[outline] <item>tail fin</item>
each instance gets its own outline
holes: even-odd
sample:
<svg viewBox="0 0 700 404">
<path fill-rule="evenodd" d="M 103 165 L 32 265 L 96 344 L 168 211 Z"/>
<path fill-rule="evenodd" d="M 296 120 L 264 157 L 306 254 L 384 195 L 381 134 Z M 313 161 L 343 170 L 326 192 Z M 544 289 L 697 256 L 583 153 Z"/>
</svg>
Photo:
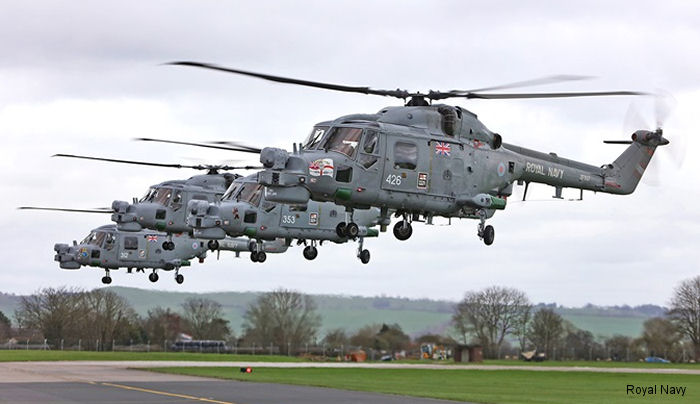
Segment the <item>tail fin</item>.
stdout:
<svg viewBox="0 0 700 404">
<path fill-rule="evenodd" d="M 663 137 L 661 128 L 653 132 L 642 130 L 635 132 L 632 136 L 632 142 L 628 148 L 611 164 L 604 167 L 605 179 L 605 192 L 617 194 L 631 194 L 636 188 L 656 150 L 657 146 L 669 144 L 668 140 Z"/>
</svg>

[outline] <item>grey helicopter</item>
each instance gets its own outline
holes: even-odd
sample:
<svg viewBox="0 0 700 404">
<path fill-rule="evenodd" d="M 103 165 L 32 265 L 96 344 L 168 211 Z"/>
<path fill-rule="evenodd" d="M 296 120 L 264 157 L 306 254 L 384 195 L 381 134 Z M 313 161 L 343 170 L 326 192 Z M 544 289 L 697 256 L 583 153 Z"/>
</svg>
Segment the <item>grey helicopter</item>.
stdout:
<svg viewBox="0 0 700 404">
<path fill-rule="evenodd" d="M 76 270 L 84 266 L 97 267 L 106 270 L 101 282 L 109 285 L 112 281 L 109 271 L 125 268 L 129 274 L 134 270 L 142 272 L 146 269 L 153 269 L 148 277 L 151 282 L 157 282 L 159 278 L 157 270 L 175 271 L 175 281 L 179 284 L 184 283 L 184 278 L 179 269 L 191 266 L 191 260 L 197 258 L 202 264 L 207 255 L 208 247 L 200 240 L 195 239 L 184 233 L 174 235 L 177 240 L 175 248 L 168 250 L 162 248 L 162 242 L 168 238 L 167 234 L 148 230 L 130 231 L 120 231 L 114 223 L 93 229 L 80 243 L 73 241 L 72 245 L 58 243 L 53 247 L 56 254 L 54 258 L 62 269 Z M 218 243 L 218 251 L 234 251 L 237 255 L 244 251 L 248 252 L 248 240 L 243 238 L 227 238 Z M 284 238 L 265 242 L 260 248 L 268 253 L 283 253 L 288 249 Z"/>
<path fill-rule="evenodd" d="M 219 202 L 215 203 L 199 200 L 191 200 L 188 204 L 187 224 L 194 228 L 193 237 L 213 240 L 209 242 L 213 249 L 219 246 L 218 240 L 227 236 L 236 237 L 245 235 L 251 238 L 251 260 L 258 262 L 265 259 L 264 254 L 257 245 L 263 241 L 278 238 L 297 239 L 299 244 L 304 244 L 303 255 L 307 260 L 314 260 L 318 256 L 317 242 L 329 241 L 342 244 L 350 239 L 346 236 L 338 235 L 336 231 L 337 224 L 344 221 L 344 209 L 330 202 L 309 201 L 303 205 L 289 205 L 266 201 L 263 186 L 257 183 L 257 174 L 237 179 Z M 355 217 L 359 229 L 357 234 L 358 244 L 357 257 L 366 265 L 370 260 L 370 251 L 363 248 L 365 237 L 377 237 L 379 233 L 373 226 L 379 225 L 379 209 L 374 208 L 357 213 Z"/>
<path fill-rule="evenodd" d="M 187 203 L 192 199 L 214 202 L 219 200 L 228 188 L 239 175 L 219 172 L 230 170 L 246 170 L 260 168 L 251 166 L 207 165 L 190 165 L 159 163 L 129 160 L 85 156 L 69 154 L 57 154 L 53 156 L 138 165 L 172 168 L 186 168 L 198 170 L 207 170 L 206 174 L 193 176 L 185 180 L 170 180 L 151 186 L 142 198 L 133 198 L 132 202 L 116 200 L 112 202 L 111 208 L 85 209 L 75 209 L 32 207 L 20 207 L 20 209 L 47 210 L 75 212 L 111 214 L 112 221 L 116 223 L 119 230 L 135 232 L 147 229 L 164 232 L 168 235 L 162 242 L 161 246 L 163 250 L 175 250 L 174 234 L 191 232 L 191 228 L 185 223 Z M 236 147 L 230 147 L 226 149 L 236 151 Z"/>
<path fill-rule="evenodd" d="M 628 140 L 605 141 L 629 146 L 611 163 L 592 165 L 506 143 L 499 134 L 491 131 L 472 112 L 460 107 L 432 102 L 451 98 L 472 99 L 505 99 L 651 95 L 636 91 L 563 92 L 555 93 L 501 93 L 496 90 L 583 79 L 583 76 L 554 76 L 473 90 L 431 91 L 426 93 L 356 87 L 289 78 L 234 69 L 197 62 L 173 62 L 167 64 L 202 68 L 254 77 L 270 81 L 348 92 L 392 97 L 407 100 L 404 106 L 389 106 L 373 114 L 352 114 L 316 124 L 306 140 L 291 152 L 279 148 L 267 147 L 260 150 L 260 161 L 265 168 L 258 176 L 258 182 L 266 187 L 266 200 L 292 204 L 305 204 L 308 200 L 331 201 L 347 208 L 347 221 L 338 224 L 337 233 L 351 237 L 359 231 L 353 211 L 376 207 L 381 209 L 382 220 L 387 220 L 392 212 L 401 219 L 392 227 L 395 238 L 406 241 L 412 234 L 412 221 L 423 221 L 431 225 L 435 216 L 478 219 L 477 236 L 487 245 L 491 245 L 495 237 L 494 227 L 484 224 L 498 210 L 504 210 L 514 184 L 525 185 L 524 201 L 530 182 L 554 186 L 554 198 L 562 198 L 562 189 L 570 188 L 589 191 L 625 195 L 634 191 L 657 147 L 670 143 L 663 135 L 662 118 L 657 116 L 657 129 L 637 129 Z"/>
</svg>

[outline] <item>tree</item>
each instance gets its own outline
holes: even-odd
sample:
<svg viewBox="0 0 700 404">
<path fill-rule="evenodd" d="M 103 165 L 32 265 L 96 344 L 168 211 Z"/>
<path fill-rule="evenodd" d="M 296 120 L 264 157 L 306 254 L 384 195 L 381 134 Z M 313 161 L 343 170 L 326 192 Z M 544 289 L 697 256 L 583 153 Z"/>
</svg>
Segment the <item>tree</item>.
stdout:
<svg viewBox="0 0 700 404">
<path fill-rule="evenodd" d="M 59 344 L 62 339 L 73 342 L 77 342 L 81 335 L 87 328 L 85 322 L 86 309 L 83 298 L 83 291 L 78 289 L 63 288 L 45 288 L 30 296 L 22 297 L 20 305 L 15 314 L 19 327 L 39 330 L 48 341 L 53 344 Z"/>
<path fill-rule="evenodd" d="M 91 340 L 98 340 L 105 344 L 109 341 L 113 341 L 117 340 L 123 343 L 129 342 L 134 326 L 137 322 L 137 316 L 135 312 L 126 300 L 112 291 L 103 289 L 97 289 L 92 291 L 82 293 L 82 297 L 85 305 L 85 316 L 83 319 L 83 324 L 90 324 L 81 335 Z"/>
<path fill-rule="evenodd" d="M 700 276 L 683 281 L 676 289 L 671 302 L 670 317 L 677 326 L 682 334 L 692 342 L 694 351 L 694 356 L 696 361 L 700 361 Z"/>
<path fill-rule="evenodd" d="M 288 349 L 295 350 L 303 344 L 313 342 L 317 334 L 320 323 L 320 317 L 316 312 L 316 305 L 311 297 L 297 292 L 284 289 L 279 289 L 260 296 L 255 303 L 250 305 L 244 316 L 245 339 L 253 343 L 259 343 L 265 346 L 272 344 L 278 346 L 281 350 Z"/>
<path fill-rule="evenodd" d="M 11 336 L 11 322 L 9 318 L 1 311 L 0 312 L 0 341 L 7 339 Z"/>
<path fill-rule="evenodd" d="M 383 324 L 376 336 L 373 348 L 380 350 L 385 350 L 393 352 L 407 349 L 410 344 L 410 337 L 404 333 L 398 324 L 386 325 L 388 324 Z"/>
<path fill-rule="evenodd" d="M 667 359 L 667 355 L 676 353 L 680 344 L 682 336 L 674 323 L 667 319 L 657 317 L 645 320 L 642 339 L 650 356 L 661 356 Z"/>
<path fill-rule="evenodd" d="M 170 308 L 165 309 L 161 307 L 157 307 L 148 311 L 147 316 L 143 322 L 143 327 L 150 340 L 154 343 L 160 344 L 164 341 L 175 341 L 180 333 L 182 332 L 182 319 L 179 313 L 170 310 Z"/>
<path fill-rule="evenodd" d="M 366 325 L 359 329 L 350 337 L 350 341 L 351 345 L 361 348 L 369 349 L 374 347 L 376 335 L 377 335 L 382 327 L 382 324 L 369 324 L 371 325 Z"/>
<path fill-rule="evenodd" d="M 522 324 L 524 318 L 530 313 L 531 305 L 524 293 L 516 289 L 493 286 L 477 292 L 467 292 L 463 300 L 457 305 L 452 319 L 455 327 L 462 334 L 465 341 L 468 335 L 473 335 L 484 348 L 484 352 L 487 357 L 496 357 L 505 337 L 516 332 L 518 326 Z"/>
<path fill-rule="evenodd" d="M 544 352 L 548 358 L 554 358 L 553 351 L 558 344 L 562 336 L 564 330 L 562 317 L 550 308 L 540 310 L 535 313 L 528 329 L 528 338 L 539 352 Z"/>
<path fill-rule="evenodd" d="M 340 328 L 336 328 L 327 332 L 323 340 L 323 343 L 332 349 L 334 348 L 338 348 L 342 346 L 348 347 L 349 339 L 344 329 Z"/>
<path fill-rule="evenodd" d="M 189 333 L 196 339 L 222 340 L 227 339 L 231 332 L 228 324 L 228 320 L 223 319 L 223 315 L 221 305 L 217 302 L 210 299 L 200 298 L 188 298 L 183 304 L 183 317 L 185 330 Z"/>
</svg>

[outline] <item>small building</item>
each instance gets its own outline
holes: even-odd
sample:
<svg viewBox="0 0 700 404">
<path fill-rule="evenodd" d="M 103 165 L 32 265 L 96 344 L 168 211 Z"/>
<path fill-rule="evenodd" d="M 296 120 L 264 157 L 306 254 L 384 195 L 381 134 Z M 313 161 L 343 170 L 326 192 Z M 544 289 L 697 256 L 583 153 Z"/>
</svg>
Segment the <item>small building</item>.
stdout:
<svg viewBox="0 0 700 404">
<path fill-rule="evenodd" d="M 483 362 L 483 347 L 479 345 L 456 345 L 454 349 L 454 362 Z"/>
</svg>

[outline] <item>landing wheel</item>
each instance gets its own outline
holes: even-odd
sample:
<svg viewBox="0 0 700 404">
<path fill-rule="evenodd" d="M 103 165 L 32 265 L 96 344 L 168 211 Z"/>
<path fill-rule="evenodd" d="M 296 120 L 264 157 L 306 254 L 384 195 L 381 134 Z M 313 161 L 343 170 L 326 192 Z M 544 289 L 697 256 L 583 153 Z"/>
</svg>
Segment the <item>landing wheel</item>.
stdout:
<svg viewBox="0 0 700 404">
<path fill-rule="evenodd" d="M 112 280 L 111 277 L 107 276 L 104 276 L 102 279 L 102 283 L 105 284 L 111 284 Z"/>
<path fill-rule="evenodd" d="M 173 250 L 175 246 L 174 242 L 170 241 L 167 241 L 163 242 L 162 246 L 164 250 Z"/>
<path fill-rule="evenodd" d="M 251 240 L 248 244 L 248 250 L 251 252 L 255 252 L 257 248 L 257 243 L 253 240 Z"/>
<path fill-rule="evenodd" d="M 486 245 L 491 245 L 494 241 L 495 235 L 495 231 L 492 225 L 486 225 L 483 231 L 483 240 Z"/>
<path fill-rule="evenodd" d="M 150 274 L 149 275 L 149 280 L 154 283 L 158 281 L 159 277 L 157 273 L 153 272 Z"/>
<path fill-rule="evenodd" d="M 265 254 L 265 251 L 260 251 L 258 254 L 258 262 L 262 264 L 267 258 L 267 254 Z"/>
<path fill-rule="evenodd" d="M 409 239 L 412 234 L 412 225 L 407 220 L 403 220 L 396 223 L 393 228 L 393 233 L 395 237 L 399 240 L 403 241 Z"/>
<path fill-rule="evenodd" d="M 252 262 L 258 262 L 258 252 L 254 251 L 252 252 L 251 253 L 250 258 Z"/>
<path fill-rule="evenodd" d="M 362 263 L 365 264 L 369 263 L 370 259 L 370 254 L 369 250 L 365 249 L 361 251 L 359 257 Z"/>
<path fill-rule="evenodd" d="M 346 223 L 344 222 L 340 222 L 336 227 L 336 232 L 338 236 L 342 238 L 346 237 L 345 228 L 346 230 Z"/>
<path fill-rule="evenodd" d="M 349 223 L 345 226 L 345 233 L 348 238 L 356 238 L 359 233 L 359 228 L 357 224 L 353 222 Z"/>
<path fill-rule="evenodd" d="M 208 246 L 209 250 L 214 251 L 218 250 L 219 248 L 219 242 L 216 240 L 211 240 L 208 242 Z"/>
<path fill-rule="evenodd" d="M 304 258 L 308 260 L 313 260 L 317 257 L 318 253 L 318 251 L 316 247 L 312 246 L 308 246 L 304 248 L 303 253 Z"/>
<path fill-rule="evenodd" d="M 184 276 L 182 274 L 178 274 L 175 276 L 175 280 L 178 284 L 182 284 L 184 281 Z"/>
</svg>

